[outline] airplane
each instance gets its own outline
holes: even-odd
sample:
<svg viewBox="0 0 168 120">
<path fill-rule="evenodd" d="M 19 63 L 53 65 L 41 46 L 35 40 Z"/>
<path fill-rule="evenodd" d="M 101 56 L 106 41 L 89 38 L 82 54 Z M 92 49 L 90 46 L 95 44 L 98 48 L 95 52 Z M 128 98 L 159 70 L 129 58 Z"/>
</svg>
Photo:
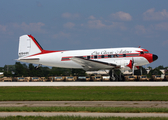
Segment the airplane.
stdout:
<svg viewBox="0 0 168 120">
<path fill-rule="evenodd" d="M 84 69 L 86 71 L 107 70 L 111 70 L 113 72 L 109 73 L 112 79 L 115 80 L 114 74 L 114 70 L 122 70 L 120 71 L 128 70 L 132 70 L 133 75 L 134 74 L 134 70 L 139 69 L 139 66 L 142 66 L 151 63 L 159 58 L 158 57 L 158 56 L 149 52 L 147 49 L 131 47 L 112 48 L 96 49 L 75 50 L 57 50 L 59 51 L 44 50 L 37 41 L 32 35 L 21 35 L 19 39 L 19 45 L 18 54 L 19 58 L 16 60 L 18 61 L 35 64 L 49 66 L 55 67 L 70 68 Z"/>
</svg>

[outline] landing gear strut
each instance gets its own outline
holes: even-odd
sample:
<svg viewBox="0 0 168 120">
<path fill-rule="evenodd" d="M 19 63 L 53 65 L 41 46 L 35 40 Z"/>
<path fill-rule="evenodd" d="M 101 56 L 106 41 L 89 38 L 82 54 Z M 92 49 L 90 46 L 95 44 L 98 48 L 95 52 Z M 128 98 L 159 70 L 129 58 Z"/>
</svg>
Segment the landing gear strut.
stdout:
<svg viewBox="0 0 168 120">
<path fill-rule="evenodd" d="M 124 76 L 122 75 L 121 71 L 117 71 L 117 73 L 115 72 L 115 70 L 113 69 L 109 71 L 110 79 L 111 81 L 123 81 L 124 80 Z M 118 74 L 117 73 L 118 73 Z"/>
<path fill-rule="evenodd" d="M 114 69 L 113 69 L 109 71 L 110 79 L 110 80 L 115 81 L 116 79 Z"/>
<path fill-rule="evenodd" d="M 40 63 L 37 67 L 36 65 L 36 69 L 37 69 L 43 65 L 41 64 Z"/>
</svg>

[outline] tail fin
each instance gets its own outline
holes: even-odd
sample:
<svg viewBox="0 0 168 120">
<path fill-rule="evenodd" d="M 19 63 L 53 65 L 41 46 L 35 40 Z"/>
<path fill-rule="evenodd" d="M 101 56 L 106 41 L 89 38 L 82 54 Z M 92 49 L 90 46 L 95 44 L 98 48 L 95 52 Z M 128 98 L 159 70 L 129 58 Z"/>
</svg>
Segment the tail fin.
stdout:
<svg viewBox="0 0 168 120">
<path fill-rule="evenodd" d="M 34 54 L 41 53 L 43 49 L 33 36 L 29 35 L 22 35 L 24 36 L 20 36 L 19 41 L 19 47 L 18 54 L 19 58 L 29 56 Z"/>
</svg>

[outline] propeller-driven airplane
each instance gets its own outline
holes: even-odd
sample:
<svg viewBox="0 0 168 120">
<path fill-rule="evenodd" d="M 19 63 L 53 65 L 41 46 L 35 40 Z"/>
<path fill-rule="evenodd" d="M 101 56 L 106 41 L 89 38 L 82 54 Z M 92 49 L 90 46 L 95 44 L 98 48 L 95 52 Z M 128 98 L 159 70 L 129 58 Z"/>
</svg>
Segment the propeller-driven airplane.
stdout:
<svg viewBox="0 0 168 120">
<path fill-rule="evenodd" d="M 133 71 L 137 69 L 141 66 L 151 63 L 159 58 L 157 57 L 159 56 L 149 53 L 149 51 L 148 50 L 141 48 L 128 47 L 116 48 L 95 49 L 77 50 L 54 51 L 44 50 L 37 41 L 32 35 L 22 35 L 24 36 L 20 36 L 19 43 L 19 48 L 18 52 L 19 58 L 16 60 L 23 62 L 31 63 L 41 65 L 51 66 L 55 67 L 72 68 L 84 69 L 85 71 L 106 70 L 110 70 L 115 71 L 113 70 L 118 69 L 122 71 L 127 70 L 131 70 Z M 114 71 L 110 76 L 114 78 Z"/>
</svg>

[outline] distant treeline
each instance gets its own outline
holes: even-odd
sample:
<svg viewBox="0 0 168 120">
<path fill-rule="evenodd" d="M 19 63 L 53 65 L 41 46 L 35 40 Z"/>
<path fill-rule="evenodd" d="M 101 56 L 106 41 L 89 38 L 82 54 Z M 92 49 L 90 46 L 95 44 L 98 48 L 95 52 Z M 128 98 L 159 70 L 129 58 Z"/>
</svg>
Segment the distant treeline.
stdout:
<svg viewBox="0 0 168 120">
<path fill-rule="evenodd" d="M 23 76 L 24 77 L 30 76 L 31 77 L 40 77 L 57 76 L 62 76 L 79 75 L 85 75 L 85 71 L 81 69 L 75 69 L 59 68 L 54 67 L 50 68 L 48 67 L 44 67 L 42 66 L 37 68 L 37 67 L 32 64 L 27 65 L 25 64 L 21 64 L 20 62 L 16 62 L 15 65 L 5 65 L 4 67 L 0 67 L 0 71 L 3 72 L 4 72 L 4 76 L 9 77 L 19 77 Z"/>
<path fill-rule="evenodd" d="M 0 72 L 4 72 L 4 76 L 9 77 L 22 77 L 20 76 L 27 77 L 27 76 L 34 77 L 41 77 L 58 76 L 71 76 L 69 75 L 78 76 L 85 76 L 86 74 L 84 70 L 82 69 L 75 69 L 61 68 L 53 67 L 51 68 L 42 66 L 37 68 L 37 66 L 35 66 L 32 64 L 27 64 L 29 65 L 23 64 L 19 63 L 21 62 L 16 62 L 15 65 L 5 65 L 4 67 L 0 67 Z M 136 75 L 140 75 L 142 73 L 143 75 L 147 75 L 149 77 L 151 77 L 153 75 L 160 75 L 163 73 L 159 70 L 161 69 L 165 69 L 167 74 L 168 72 L 168 67 L 164 67 L 161 65 L 153 69 L 151 68 L 153 67 L 149 67 L 147 68 L 151 70 L 150 71 L 148 75 L 145 68 L 141 67 L 140 68 L 139 70 L 135 70 L 134 74 Z M 115 71 L 117 72 L 115 73 L 120 74 L 120 71 L 118 70 Z"/>
</svg>

